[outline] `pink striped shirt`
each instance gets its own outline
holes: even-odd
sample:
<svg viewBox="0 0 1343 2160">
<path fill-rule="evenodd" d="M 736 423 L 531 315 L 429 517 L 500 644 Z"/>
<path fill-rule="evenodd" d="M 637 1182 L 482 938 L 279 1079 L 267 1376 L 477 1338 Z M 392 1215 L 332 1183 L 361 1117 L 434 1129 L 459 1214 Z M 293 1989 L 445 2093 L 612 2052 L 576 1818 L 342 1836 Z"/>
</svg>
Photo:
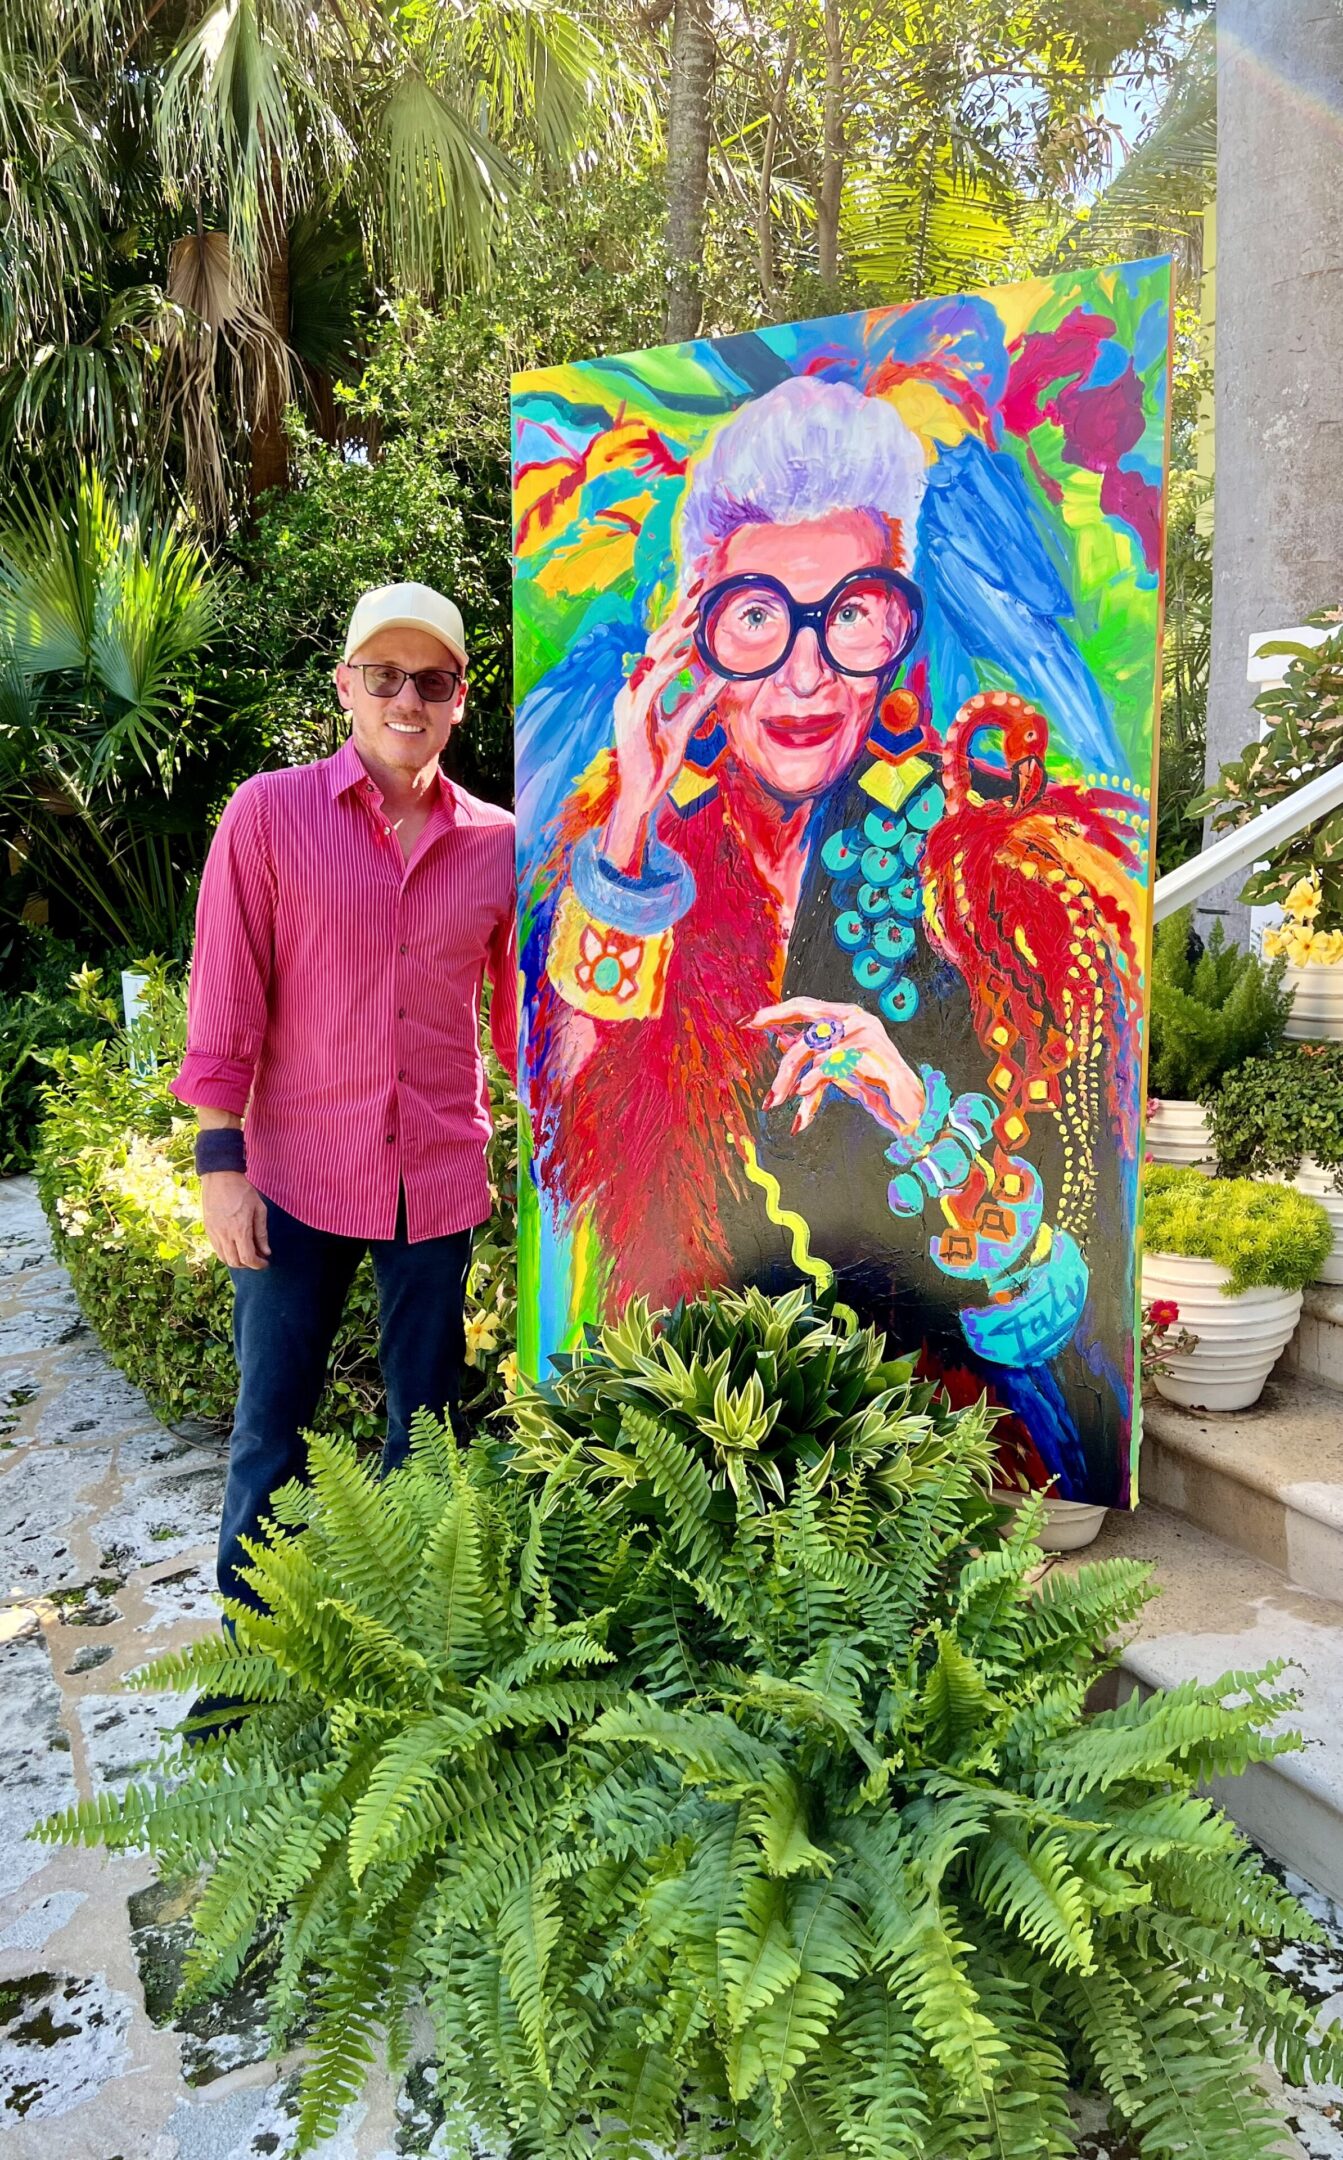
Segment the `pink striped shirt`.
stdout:
<svg viewBox="0 0 1343 2160">
<path fill-rule="evenodd" d="M 181 1101 L 245 1114 L 249 1178 L 262 1193 L 312 1228 L 360 1238 L 391 1238 L 403 1185 L 411 1241 L 454 1233 L 485 1220 L 490 1204 L 484 1157 L 491 1123 L 478 1032 L 483 976 L 493 982 L 492 1033 L 497 1055 L 511 1074 L 516 1070 L 518 1000 L 513 817 L 444 779 L 408 865 L 382 809 L 382 797 L 350 740 L 336 756 L 307 766 L 259 774 L 242 784 L 229 802 L 209 851 L 200 893 L 184 1062 L 171 1087 Z"/>
</svg>

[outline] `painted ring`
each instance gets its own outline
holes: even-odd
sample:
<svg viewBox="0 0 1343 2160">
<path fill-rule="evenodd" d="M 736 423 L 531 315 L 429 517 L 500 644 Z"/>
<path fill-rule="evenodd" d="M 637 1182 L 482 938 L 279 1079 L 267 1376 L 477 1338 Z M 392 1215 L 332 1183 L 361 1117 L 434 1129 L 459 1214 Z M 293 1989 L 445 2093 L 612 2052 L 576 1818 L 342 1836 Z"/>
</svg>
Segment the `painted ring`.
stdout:
<svg viewBox="0 0 1343 2160">
<path fill-rule="evenodd" d="M 839 1021 L 819 1020 L 808 1025 L 803 1032 L 803 1042 L 812 1050 L 828 1049 L 841 1040 L 844 1034 L 844 1025 Z"/>
</svg>

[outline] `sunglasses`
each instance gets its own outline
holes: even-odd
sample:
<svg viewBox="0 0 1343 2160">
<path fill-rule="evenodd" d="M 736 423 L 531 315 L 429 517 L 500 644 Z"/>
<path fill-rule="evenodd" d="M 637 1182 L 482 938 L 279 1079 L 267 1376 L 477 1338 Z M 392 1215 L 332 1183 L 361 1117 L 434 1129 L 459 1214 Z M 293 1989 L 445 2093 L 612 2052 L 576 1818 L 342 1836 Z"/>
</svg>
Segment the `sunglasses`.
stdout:
<svg viewBox="0 0 1343 2160">
<path fill-rule="evenodd" d="M 878 676 L 897 665 L 917 640 L 925 611 L 919 587 L 892 569 L 876 566 L 851 573 L 815 604 L 801 604 L 778 579 L 762 574 L 742 572 L 715 585 L 702 599 L 695 636 L 701 657 L 719 676 L 744 681 L 763 678 L 784 665 L 803 627 L 813 629 L 825 661 L 837 672 L 853 676 Z"/>
<path fill-rule="evenodd" d="M 435 667 L 413 671 L 386 663 L 352 663 L 362 677 L 367 694 L 379 700 L 390 700 L 396 697 L 407 680 L 412 681 L 418 696 L 426 705 L 449 702 L 454 698 L 462 678 L 461 669 Z"/>
</svg>

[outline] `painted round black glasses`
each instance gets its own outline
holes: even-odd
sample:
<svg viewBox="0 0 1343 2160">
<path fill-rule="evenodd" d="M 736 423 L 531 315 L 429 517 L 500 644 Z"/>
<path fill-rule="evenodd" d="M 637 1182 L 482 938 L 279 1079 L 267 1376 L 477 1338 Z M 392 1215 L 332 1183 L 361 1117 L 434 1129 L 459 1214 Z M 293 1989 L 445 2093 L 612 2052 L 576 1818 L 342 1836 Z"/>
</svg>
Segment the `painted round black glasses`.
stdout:
<svg viewBox="0 0 1343 2160">
<path fill-rule="evenodd" d="M 425 705 L 449 702 L 455 696 L 461 677 L 460 669 L 434 667 L 413 671 L 388 663 L 353 663 L 363 677 L 365 688 L 369 695 L 380 700 L 390 700 L 396 697 L 407 680 L 413 681 L 417 695 Z"/>
<path fill-rule="evenodd" d="M 695 636 L 701 659 L 718 674 L 732 680 L 755 680 L 775 672 L 787 659 L 802 628 L 812 628 L 825 661 L 840 674 L 875 677 L 896 666 L 917 640 L 923 619 L 923 601 L 918 587 L 893 569 L 873 566 L 848 574 L 823 599 L 811 604 L 800 603 L 779 580 L 764 574 L 742 572 L 713 586 L 701 602 Z"/>
</svg>

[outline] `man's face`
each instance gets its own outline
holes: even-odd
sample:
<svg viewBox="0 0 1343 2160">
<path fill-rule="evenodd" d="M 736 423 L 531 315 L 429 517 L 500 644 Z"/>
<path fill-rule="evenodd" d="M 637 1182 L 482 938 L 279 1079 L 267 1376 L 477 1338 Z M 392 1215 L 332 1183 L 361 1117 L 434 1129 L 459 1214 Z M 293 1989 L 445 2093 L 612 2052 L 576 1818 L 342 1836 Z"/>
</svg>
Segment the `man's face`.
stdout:
<svg viewBox="0 0 1343 2160">
<path fill-rule="evenodd" d="M 775 672 L 758 680 L 725 682 L 714 706 L 734 758 L 775 794 L 786 799 L 806 799 L 824 793 L 855 763 L 872 725 L 879 690 L 876 678 L 845 675 L 828 665 L 812 628 L 802 628 L 787 659 Z M 716 552 L 703 572 L 706 586 L 743 572 L 760 572 L 779 580 L 800 604 L 821 600 L 849 573 L 891 563 L 891 541 L 884 524 L 863 511 L 841 511 L 796 524 L 750 524 L 737 528 Z"/>
<path fill-rule="evenodd" d="M 336 668 L 335 679 L 340 704 L 352 717 L 352 735 L 358 752 L 382 767 L 408 773 L 418 772 L 438 758 L 461 719 L 465 701 L 464 665 L 450 648 L 426 631 L 414 628 L 388 628 L 371 635 L 350 659 Z M 452 668 L 460 678 L 450 701 L 427 703 L 422 700 L 411 677 L 414 672 L 434 668 Z M 370 694 L 359 666 L 374 663 L 391 664 L 408 672 L 394 699 L 380 699 Z"/>
</svg>

